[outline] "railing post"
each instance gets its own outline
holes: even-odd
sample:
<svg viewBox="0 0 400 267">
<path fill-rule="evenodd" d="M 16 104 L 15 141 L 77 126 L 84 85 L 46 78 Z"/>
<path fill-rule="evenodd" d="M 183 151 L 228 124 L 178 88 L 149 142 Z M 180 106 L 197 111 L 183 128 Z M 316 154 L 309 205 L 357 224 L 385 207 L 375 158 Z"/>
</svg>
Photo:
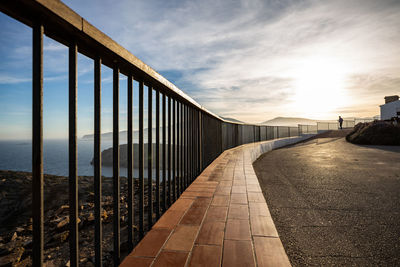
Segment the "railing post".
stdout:
<svg viewBox="0 0 400 267">
<path fill-rule="evenodd" d="M 184 141 L 186 137 L 185 138 L 184 131 L 184 104 L 182 103 L 180 103 L 180 113 L 181 121 L 180 119 L 181 127 L 181 138 L 180 142 L 181 150 L 180 148 L 181 159 L 180 166 L 181 172 L 180 170 L 181 176 L 181 192 L 182 194 L 185 188 L 186 188 L 185 184 L 184 161 L 185 163 L 184 150 Z"/>
<path fill-rule="evenodd" d="M 190 180 L 192 183 L 194 178 L 193 171 L 193 163 L 194 165 L 193 158 L 193 147 L 194 149 L 193 142 L 193 108 L 191 107 L 189 107 L 189 125 L 190 135 L 189 133 L 190 138 L 189 153 L 189 166 Z"/>
<path fill-rule="evenodd" d="M 113 255 L 114 261 L 114 265 L 119 265 L 120 259 L 120 192 L 119 169 L 119 130 L 119 68 L 115 63 L 113 70 L 113 225 L 114 247 Z"/>
<path fill-rule="evenodd" d="M 127 120 L 128 130 L 127 128 L 128 136 L 127 162 L 128 186 L 128 245 L 130 250 L 134 249 L 133 248 L 133 231 L 134 215 L 133 204 L 134 200 L 133 171 L 133 140 L 132 142 L 133 136 L 133 93 L 132 76 L 128 74 L 127 81 L 127 101 L 128 109 Z"/>
<path fill-rule="evenodd" d="M 202 161 L 202 114 L 200 110 L 199 109 L 197 113 L 198 121 L 198 151 L 199 169 L 199 175 L 203 168 Z"/>
<path fill-rule="evenodd" d="M 181 162 L 180 151 L 181 150 L 180 143 L 180 137 L 181 139 L 180 132 L 180 105 L 179 101 L 176 101 L 176 111 L 177 115 L 176 126 L 176 132 L 177 136 L 176 145 L 176 159 L 177 157 L 176 164 L 176 168 L 177 190 L 176 188 L 177 194 L 178 199 L 181 193 L 181 177 L 180 166 Z"/>
<path fill-rule="evenodd" d="M 189 150 L 189 118 L 188 107 L 189 106 L 185 105 L 185 173 L 186 185 L 186 189 L 189 185 Z"/>
<path fill-rule="evenodd" d="M 44 235 L 44 226 L 43 219 L 44 215 L 43 192 L 43 30 L 43 26 L 40 22 L 33 25 L 32 43 L 33 41 L 32 52 L 32 135 L 32 207 L 33 229 L 33 239 L 32 262 L 32 266 L 43 266 Z"/>
<path fill-rule="evenodd" d="M 77 131 L 76 127 L 77 121 L 77 47 L 76 43 L 72 43 L 69 48 L 69 228 L 70 262 L 70 266 L 78 266 L 79 259 L 78 250 L 78 188 L 77 165 Z"/>
<path fill-rule="evenodd" d="M 172 102 L 172 188 L 173 202 L 175 202 L 176 198 L 176 166 L 175 168 L 176 160 L 176 114 L 176 107 L 175 102 L 177 102 L 173 99 L 171 100 Z"/>
<path fill-rule="evenodd" d="M 157 221 L 160 217 L 160 128 L 160 98 L 160 94 L 159 89 L 156 89 L 156 158 L 155 156 L 156 164 L 156 215 Z"/>
<path fill-rule="evenodd" d="M 144 136 L 143 132 L 144 124 L 144 118 L 143 120 L 144 114 L 144 93 L 143 82 L 142 79 L 139 83 L 139 167 L 139 223 L 139 234 L 140 240 L 144 235 Z"/>
<path fill-rule="evenodd" d="M 94 64 L 94 198 L 95 228 L 95 235 L 94 239 L 95 243 L 95 267 L 102 267 L 102 234 L 101 211 L 101 198 L 102 190 L 101 167 L 101 61 L 100 57 L 96 57 Z"/>
<path fill-rule="evenodd" d="M 162 144 L 163 148 L 162 155 L 163 177 L 163 211 L 166 211 L 167 208 L 166 203 L 166 97 L 165 93 L 163 94 L 162 95 Z"/>
<path fill-rule="evenodd" d="M 169 95 L 168 97 L 168 128 L 167 126 L 168 130 L 168 199 L 167 197 L 168 208 L 171 204 L 171 99 Z"/>
<path fill-rule="evenodd" d="M 151 85 L 148 85 L 148 119 L 147 117 L 148 125 L 148 145 L 147 143 L 148 152 L 147 156 L 148 156 L 147 162 L 148 162 L 147 168 L 148 172 L 148 205 L 148 230 L 150 230 L 153 224 L 153 189 L 152 184 L 153 186 L 152 171 L 152 117 L 152 89 Z"/>
</svg>

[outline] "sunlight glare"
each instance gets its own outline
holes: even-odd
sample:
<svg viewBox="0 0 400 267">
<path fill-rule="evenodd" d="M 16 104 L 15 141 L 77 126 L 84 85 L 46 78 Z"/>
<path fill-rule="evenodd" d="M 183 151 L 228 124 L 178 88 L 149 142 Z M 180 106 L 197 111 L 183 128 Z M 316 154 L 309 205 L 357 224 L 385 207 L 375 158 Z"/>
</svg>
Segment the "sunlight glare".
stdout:
<svg viewBox="0 0 400 267">
<path fill-rule="evenodd" d="M 346 81 L 349 66 L 347 66 L 341 62 L 332 58 L 316 57 L 314 58 L 308 58 L 302 62 L 299 67 L 293 74 L 295 78 L 294 91 L 294 104 L 297 110 L 305 116 L 307 117 L 320 118 L 328 116 L 332 117 L 335 112 L 340 108 L 345 106 L 347 102 Z"/>
</svg>

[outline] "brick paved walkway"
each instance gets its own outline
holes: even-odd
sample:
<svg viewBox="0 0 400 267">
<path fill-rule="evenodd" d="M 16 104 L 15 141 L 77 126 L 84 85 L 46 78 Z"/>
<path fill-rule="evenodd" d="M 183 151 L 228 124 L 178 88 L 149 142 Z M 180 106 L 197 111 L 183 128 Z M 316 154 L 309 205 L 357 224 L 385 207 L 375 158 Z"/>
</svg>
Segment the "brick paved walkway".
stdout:
<svg viewBox="0 0 400 267">
<path fill-rule="evenodd" d="M 209 166 L 202 173 L 186 190 L 176 202 L 170 207 L 136 247 L 122 262 L 121 266 L 205 266 L 209 267 L 216 266 L 247 266 L 290 266 L 289 261 L 279 238 L 253 168 L 250 158 L 254 144 L 251 144 L 225 151 Z"/>
</svg>

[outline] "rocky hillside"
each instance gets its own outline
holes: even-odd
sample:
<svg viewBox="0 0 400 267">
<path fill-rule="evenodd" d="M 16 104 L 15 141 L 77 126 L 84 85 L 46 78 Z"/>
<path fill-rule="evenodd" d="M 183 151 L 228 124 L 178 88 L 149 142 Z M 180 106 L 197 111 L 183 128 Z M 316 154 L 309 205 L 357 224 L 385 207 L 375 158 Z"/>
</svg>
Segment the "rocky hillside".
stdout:
<svg viewBox="0 0 400 267">
<path fill-rule="evenodd" d="M 346 140 L 351 143 L 369 145 L 400 145 L 400 125 L 393 125 L 392 123 L 383 121 L 374 121 L 376 122 L 361 123 L 357 124 L 352 131 L 346 136 Z"/>
<path fill-rule="evenodd" d="M 31 188 L 32 173 L 8 171 L 0 171 L 0 266 L 31 266 L 32 234 L 31 203 L 32 199 Z M 44 175 L 45 237 L 45 266 L 66 266 L 68 262 L 69 249 L 68 240 L 69 209 L 68 202 L 68 177 Z M 93 266 L 94 256 L 94 206 L 93 177 L 79 177 L 79 236 L 80 266 Z M 112 217 L 113 213 L 112 206 L 112 178 L 103 178 L 102 206 L 103 210 L 103 244 L 104 266 L 111 266 L 112 254 Z M 121 249 L 122 255 L 127 253 L 127 205 L 127 179 L 121 176 L 121 232 L 122 242 Z M 138 180 L 134 181 L 136 197 L 135 203 L 139 203 L 138 196 Z M 135 216 L 135 224 L 138 225 L 138 212 Z M 135 234 L 135 241 L 139 240 L 137 234 Z M 147 207 L 147 197 L 145 197 L 145 204 Z"/>
<path fill-rule="evenodd" d="M 102 165 L 107 166 L 112 166 L 113 162 L 113 147 L 106 149 L 101 152 L 102 158 Z M 120 145 L 120 166 L 126 168 L 127 166 L 127 150 L 128 146 L 127 144 L 124 144 Z M 133 144 L 133 149 L 134 153 L 133 158 L 134 164 L 134 166 L 136 169 L 139 163 L 139 144 Z M 148 144 L 144 144 L 144 168 L 147 168 L 147 151 Z M 155 162 L 155 158 L 156 144 L 153 144 L 152 151 L 152 160 L 153 164 Z M 160 145 L 160 159 L 161 157 L 162 149 L 162 145 Z M 162 168 L 162 160 L 160 160 L 160 168 Z M 168 153 L 166 153 L 166 162 L 168 159 Z M 93 159 L 91 162 L 92 166 L 93 164 Z M 172 146 L 171 144 L 171 148 L 172 150 Z"/>
</svg>

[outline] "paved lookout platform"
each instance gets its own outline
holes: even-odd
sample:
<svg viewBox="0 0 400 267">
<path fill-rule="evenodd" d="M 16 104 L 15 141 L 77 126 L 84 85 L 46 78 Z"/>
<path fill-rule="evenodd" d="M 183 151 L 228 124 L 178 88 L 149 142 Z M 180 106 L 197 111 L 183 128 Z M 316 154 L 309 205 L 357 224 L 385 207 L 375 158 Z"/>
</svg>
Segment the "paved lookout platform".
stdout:
<svg viewBox="0 0 400 267">
<path fill-rule="evenodd" d="M 175 203 L 170 207 L 136 247 L 125 259 L 120 266 L 205 266 L 209 267 L 216 266 L 291 266 L 275 227 L 255 173 L 252 164 L 260 155 L 275 148 L 301 141 L 310 136 L 303 136 L 255 143 L 244 145 L 225 151 L 205 169 L 185 191 Z"/>
</svg>

